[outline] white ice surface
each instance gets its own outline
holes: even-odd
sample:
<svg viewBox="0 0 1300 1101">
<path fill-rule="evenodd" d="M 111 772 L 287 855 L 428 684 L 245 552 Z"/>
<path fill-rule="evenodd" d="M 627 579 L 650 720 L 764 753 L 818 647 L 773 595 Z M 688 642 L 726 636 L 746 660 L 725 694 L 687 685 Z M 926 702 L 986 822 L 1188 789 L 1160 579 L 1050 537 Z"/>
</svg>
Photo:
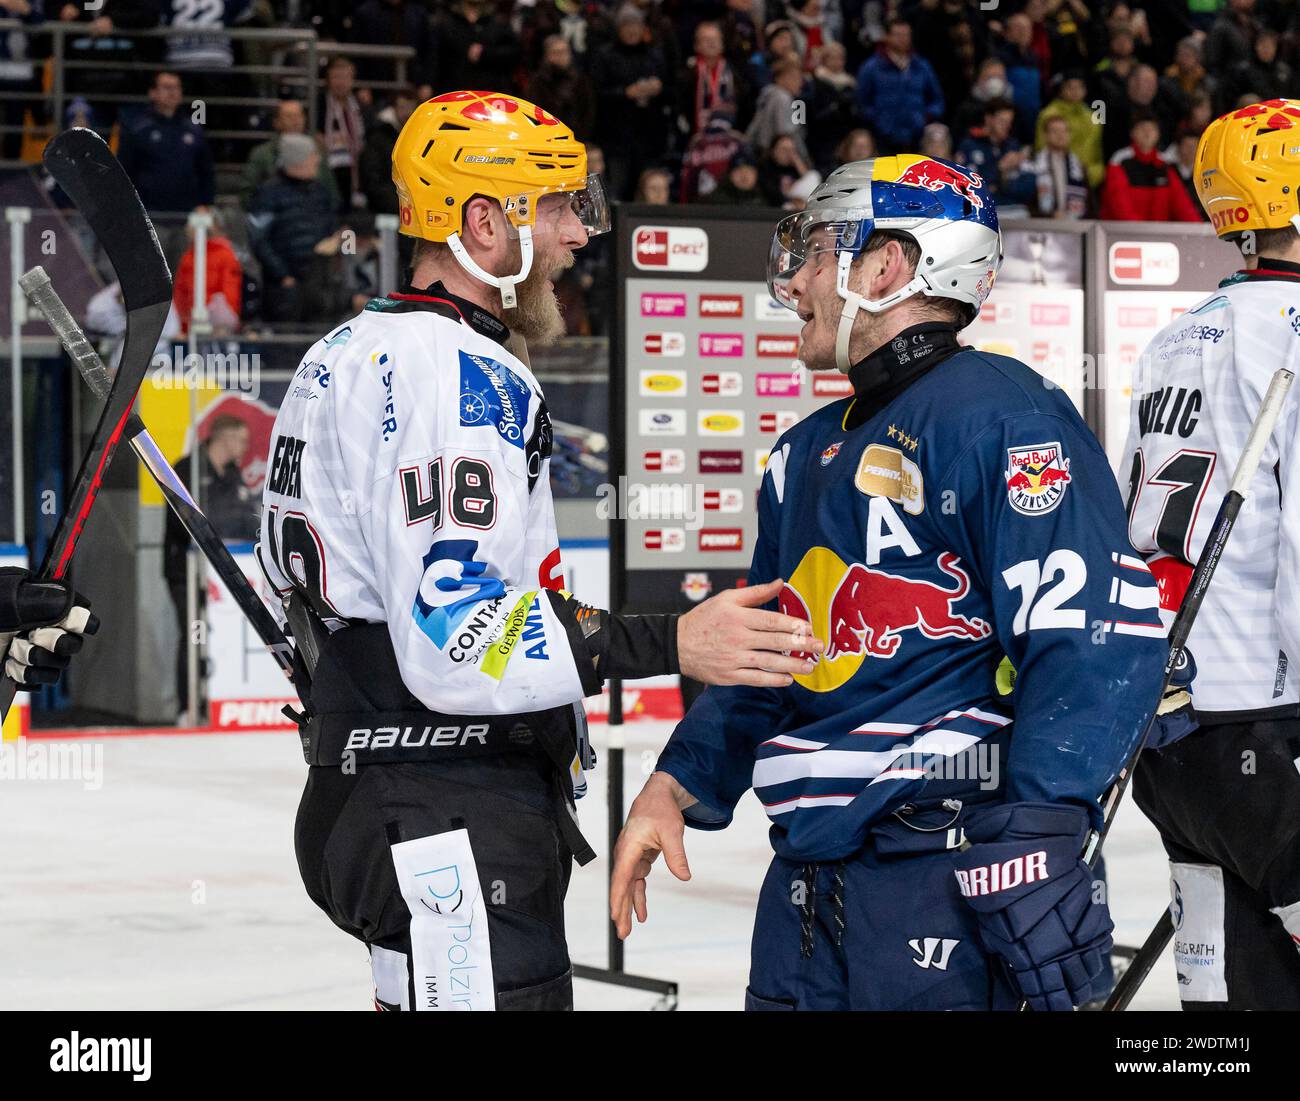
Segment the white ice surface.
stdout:
<svg viewBox="0 0 1300 1101">
<path fill-rule="evenodd" d="M 315 909 L 301 887 L 292 850 L 292 824 L 305 770 L 296 736 L 286 732 L 211 736 L 112 736 L 103 740 L 103 785 L 98 791 L 69 780 L 0 779 L 4 858 L 0 862 L 0 1009 L 369 1009 L 371 995 L 367 952 Z M 627 946 L 626 969 L 632 973 L 679 982 L 681 1009 L 739 1009 L 743 999 L 754 902 L 769 856 L 765 816 L 747 795 L 731 828 L 720 833 L 687 832 L 694 880 L 682 885 L 658 867 L 650 885 L 650 922 L 636 928 Z M 1121 813 L 1106 849 L 1113 911 L 1119 943 L 1139 944 L 1167 902 L 1167 872 L 1157 836 L 1131 803 Z M 589 774 L 590 794 L 579 804 L 583 829 L 603 858 L 575 872 L 568 898 L 569 940 L 574 961 L 599 966 L 605 963 L 605 770 Z M 672 724 L 643 722 L 626 726 L 626 798 L 633 798 Z M 580 1009 L 645 1009 L 654 1006 L 653 994 L 579 980 L 575 996 Z M 1134 1008 L 1178 1008 L 1173 968 L 1166 953 L 1137 997 Z M 592 730 L 603 763 L 606 727 Z"/>
</svg>

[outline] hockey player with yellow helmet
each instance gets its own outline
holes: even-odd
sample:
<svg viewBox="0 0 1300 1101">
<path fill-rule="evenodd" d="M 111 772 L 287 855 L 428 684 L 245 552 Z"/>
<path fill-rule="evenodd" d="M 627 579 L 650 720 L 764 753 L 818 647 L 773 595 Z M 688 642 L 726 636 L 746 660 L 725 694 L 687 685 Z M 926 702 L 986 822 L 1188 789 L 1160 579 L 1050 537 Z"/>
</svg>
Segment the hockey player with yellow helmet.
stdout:
<svg viewBox="0 0 1300 1101">
<path fill-rule="evenodd" d="M 1159 829 L 1170 861 L 1175 960 L 1185 1009 L 1300 1009 L 1300 676 L 1293 667 L 1300 656 L 1300 415 L 1294 390 L 1275 430 L 1188 641 L 1197 663 L 1189 705 L 1162 717 L 1134 776 L 1135 800 Z M 1131 540 L 1160 581 L 1162 618 L 1168 625 L 1180 605 L 1192 572 L 1272 375 L 1281 366 L 1300 371 L 1300 100 L 1272 100 L 1237 109 L 1212 122 L 1200 139 L 1193 172 L 1197 193 L 1219 237 L 1239 247 L 1244 264 L 1212 294 L 1160 331 L 1135 368 L 1130 429 L 1122 473 L 1127 473 Z"/>
<path fill-rule="evenodd" d="M 683 616 L 621 616 L 581 604 L 565 587 L 549 481 L 552 427 L 544 395 L 517 338 L 546 343 L 564 330 L 553 284 L 587 240 L 610 224 L 602 190 L 571 130 L 541 107 L 505 94 L 461 90 L 426 101 L 408 119 L 392 151 L 402 232 L 417 238 L 409 282 L 329 333 L 309 350 L 277 416 L 258 554 L 312 676 L 299 729 L 310 770 L 296 825 L 296 851 L 307 892 L 332 920 L 370 948 L 377 1008 L 555 1009 L 573 1006 L 563 907 L 572 862 L 594 856 L 577 829 L 572 803 L 591 764 L 580 701 L 610 678 L 682 672 L 709 683 L 785 684 L 811 664 L 788 654 L 813 647 L 804 622 L 759 607 L 775 598 L 781 583 L 721 594 Z"/>
</svg>

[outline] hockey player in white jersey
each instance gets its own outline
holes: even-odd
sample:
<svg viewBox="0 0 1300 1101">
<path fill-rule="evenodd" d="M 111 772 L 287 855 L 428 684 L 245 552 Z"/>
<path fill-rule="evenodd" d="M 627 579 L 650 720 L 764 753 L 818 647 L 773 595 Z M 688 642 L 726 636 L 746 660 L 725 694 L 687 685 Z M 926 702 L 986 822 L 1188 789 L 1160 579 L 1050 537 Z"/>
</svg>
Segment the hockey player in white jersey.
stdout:
<svg viewBox="0 0 1300 1101">
<path fill-rule="evenodd" d="M 372 303 L 310 348 L 279 412 L 273 434 L 259 553 L 264 570 L 286 603 L 288 622 L 311 680 L 300 730 L 310 770 L 296 825 L 296 851 L 307 891 L 335 923 L 370 946 L 378 1008 L 570 1009 L 571 975 L 562 906 L 573 858 L 583 864 L 593 856 L 577 829 L 571 802 L 590 764 L 580 703 L 609 677 L 682 672 L 706 682 L 783 685 L 812 664 L 788 653 L 810 649 L 806 623 L 759 607 L 776 597 L 777 585 L 723 594 L 684 616 L 624 617 L 583 605 L 564 588 L 548 473 L 553 434 L 546 402 L 518 341 L 548 342 L 563 330 L 552 282 L 593 234 L 609 228 L 600 181 L 587 173 L 585 148 L 565 125 L 538 106 L 508 95 L 456 91 L 423 103 L 406 124 L 392 152 L 402 231 L 417 238 L 409 287 Z"/>
<path fill-rule="evenodd" d="M 1134 774 L 1136 802 L 1158 827 L 1171 862 L 1172 915 L 1180 998 L 1185 1009 L 1300 1009 L 1300 676 L 1289 665 L 1300 656 L 1300 411 L 1293 395 L 1278 422 L 1188 641 L 1196 664 L 1190 704 L 1161 719 Z M 1200 140 L 1193 173 L 1198 195 L 1220 237 L 1239 244 L 1244 268 L 1224 279 L 1217 290 L 1159 333 L 1138 363 L 1125 459 L 1131 540 L 1160 582 L 1162 615 L 1168 625 L 1177 610 L 1275 370 L 1300 365 L 1300 100 L 1274 100 L 1233 111 L 1212 123 Z"/>
</svg>

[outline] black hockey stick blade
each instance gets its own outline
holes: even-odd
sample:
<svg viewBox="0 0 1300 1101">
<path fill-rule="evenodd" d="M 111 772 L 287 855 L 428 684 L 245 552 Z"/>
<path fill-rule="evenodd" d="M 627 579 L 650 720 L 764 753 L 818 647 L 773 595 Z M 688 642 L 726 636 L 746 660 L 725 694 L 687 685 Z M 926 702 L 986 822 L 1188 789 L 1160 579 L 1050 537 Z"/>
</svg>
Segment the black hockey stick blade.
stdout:
<svg viewBox="0 0 1300 1101">
<path fill-rule="evenodd" d="M 127 312 L 127 328 L 119 369 L 37 575 L 56 580 L 66 576 L 74 552 L 149 365 L 169 309 L 172 291 L 171 276 L 151 223 L 133 185 L 105 142 L 90 129 L 76 128 L 57 135 L 47 146 L 43 158 L 48 171 L 77 207 L 103 245 L 118 278 Z M 8 678 L 0 680 L 0 718 L 7 715 L 16 687 Z"/>
<path fill-rule="evenodd" d="M 232 596 L 263 643 L 291 681 L 296 680 L 292 647 L 209 519 L 202 512 L 137 415 L 131 413 L 123 434 L 162 492 L 166 502 Z M 18 282 L 31 303 L 39 309 L 94 395 L 102 400 L 107 397 L 112 382 L 108 370 L 58 294 L 44 269 L 38 265 L 23 275 Z"/>
</svg>

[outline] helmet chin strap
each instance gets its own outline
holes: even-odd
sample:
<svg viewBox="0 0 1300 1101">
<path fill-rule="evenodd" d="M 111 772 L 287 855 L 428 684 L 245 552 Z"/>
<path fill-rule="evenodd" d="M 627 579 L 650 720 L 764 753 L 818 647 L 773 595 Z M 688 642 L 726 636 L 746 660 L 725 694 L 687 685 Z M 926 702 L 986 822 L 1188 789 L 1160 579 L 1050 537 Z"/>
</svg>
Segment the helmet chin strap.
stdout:
<svg viewBox="0 0 1300 1101">
<path fill-rule="evenodd" d="M 448 235 L 446 243 L 461 266 L 481 282 L 499 289 L 503 308 L 510 309 L 517 307 L 516 287 L 527 278 L 531 270 L 533 258 L 532 226 L 524 225 L 519 227 L 521 255 L 521 268 L 515 276 L 494 276 L 485 271 L 468 253 L 460 239 L 459 234 L 454 232 Z"/>
<path fill-rule="evenodd" d="M 848 274 L 855 255 L 846 249 L 838 255 L 837 292 L 844 302 L 836 335 L 836 364 L 839 371 L 847 374 L 852 365 L 849 350 L 851 333 L 858 311 L 863 310 L 872 313 L 880 313 L 896 305 L 924 289 L 924 280 L 918 276 L 892 294 L 882 299 L 869 300 L 848 288 Z"/>
</svg>

